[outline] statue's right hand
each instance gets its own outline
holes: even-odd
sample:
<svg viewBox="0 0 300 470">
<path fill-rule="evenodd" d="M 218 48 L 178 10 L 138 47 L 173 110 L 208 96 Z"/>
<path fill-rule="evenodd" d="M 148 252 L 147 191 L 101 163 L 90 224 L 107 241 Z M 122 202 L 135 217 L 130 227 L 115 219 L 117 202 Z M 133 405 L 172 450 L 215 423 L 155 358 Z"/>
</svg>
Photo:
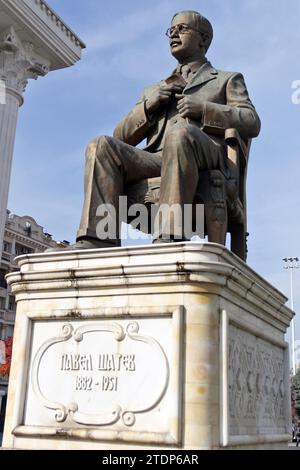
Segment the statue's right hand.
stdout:
<svg viewBox="0 0 300 470">
<path fill-rule="evenodd" d="M 162 84 L 150 94 L 149 98 L 147 98 L 145 105 L 147 111 L 150 115 L 154 113 L 163 105 L 167 104 L 173 94 L 182 92 L 182 87 L 175 85 L 164 85 Z"/>
</svg>

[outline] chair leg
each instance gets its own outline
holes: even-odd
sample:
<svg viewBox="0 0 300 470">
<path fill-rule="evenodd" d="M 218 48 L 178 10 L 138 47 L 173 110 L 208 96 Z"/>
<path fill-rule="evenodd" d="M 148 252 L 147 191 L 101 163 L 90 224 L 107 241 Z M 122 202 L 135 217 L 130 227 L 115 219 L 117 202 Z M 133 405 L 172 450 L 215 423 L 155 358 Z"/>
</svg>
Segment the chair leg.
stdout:
<svg viewBox="0 0 300 470">
<path fill-rule="evenodd" d="M 228 211 L 227 209 L 225 179 L 224 175 L 218 170 L 210 170 L 202 173 L 199 186 L 201 189 L 201 199 L 204 201 L 205 211 L 206 233 L 208 237 L 209 242 L 225 245 L 228 220 Z"/>
<path fill-rule="evenodd" d="M 226 244 L 227 222 L 227 207 L 226 203 L 218 203 L 216 204 L 207 204 L 205 208 L 206 230 L 209 242 L 216 243 L 224 245 Z"/>
</svg>

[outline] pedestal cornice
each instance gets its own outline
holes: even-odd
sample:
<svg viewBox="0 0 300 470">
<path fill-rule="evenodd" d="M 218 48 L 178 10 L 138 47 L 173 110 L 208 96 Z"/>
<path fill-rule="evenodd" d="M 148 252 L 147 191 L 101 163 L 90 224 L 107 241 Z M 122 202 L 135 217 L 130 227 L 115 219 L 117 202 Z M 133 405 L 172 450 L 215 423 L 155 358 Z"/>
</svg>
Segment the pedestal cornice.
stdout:
<svg viewBox="0 0 300 470">
<path fill-rule="evenodd" d="M 293 312 L 285 306 L 287 298 L 256 273 L 236 256 L 220 245 L 209 243 L 200 243 L 190 242 L 159 246 L 153 245 L 104 249 L 57 252 L 25 255 L 16 258 L 20 271 L 7 275 L 7 281 L 18 300 L 27 296 L 29 291 L 38 293 L 38 297 L 51 296 L 58 289 L 68 289 L 68 297 L 75 297 L 86 288 L 87 283 L 104 294 L 105 290 L 115 288 L 124 291 L 130 291 L 135 288 L 154 289 L 159 285 L 160 292 L 171 284 L 176 285 L 185 284 L 186 291 L 201 292 L 204 285 L 207 292 L 213 293 L 218 292 L 222 297 L 234 299 L 236 305 L 246 304 L 253 310 L 257 308 L 264 313 L 265 320 L 276 324 L 279 329 L 283 331 L 289 326 Z M 59 262 L 60 269 L 56 270 Z"/>
</svg>

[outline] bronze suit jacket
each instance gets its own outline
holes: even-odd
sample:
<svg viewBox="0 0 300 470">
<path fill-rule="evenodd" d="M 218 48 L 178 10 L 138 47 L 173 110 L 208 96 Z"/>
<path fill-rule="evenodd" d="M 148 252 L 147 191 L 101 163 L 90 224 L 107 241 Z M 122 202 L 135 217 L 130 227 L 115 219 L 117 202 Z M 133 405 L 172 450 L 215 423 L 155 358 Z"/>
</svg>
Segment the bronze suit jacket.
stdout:
<svg viewBox="0 0 300 470">
<path fill-rule="evenodd" d="M 226 129 L 235 127 L 245 141 L 258 135 L 260 130 L 260 119 L 250 99 L 242 74 L 217 70 L 207 61 L 199 69 L 193 78 L 188 84 L 184 83 L 183 94 L 200 97 L 204 104 L 204 110 L 198 121 L 192 120 L 193 124 L 198 126 L 215 140 L 220 141 Z M 145 89 L 141 98 L 132 110 L 117 126 L 114 132 L 114 136 L 128 144 L 136 146 L 146 138 L 148 143 L 144 150 L 154 152 L 162 149 L 166 129 L 173 125 L 179 126 L 181 121 L 190 123 L 190 120 L 181 118 L 176 111 L 175 99 L 151 120 L 147 116 L 145 109 L 145 102 L 156 87 L 165 82 L 170 83 L 182 80 L 181 76 L 174 71 L 170 77 Z"/>
</svg>

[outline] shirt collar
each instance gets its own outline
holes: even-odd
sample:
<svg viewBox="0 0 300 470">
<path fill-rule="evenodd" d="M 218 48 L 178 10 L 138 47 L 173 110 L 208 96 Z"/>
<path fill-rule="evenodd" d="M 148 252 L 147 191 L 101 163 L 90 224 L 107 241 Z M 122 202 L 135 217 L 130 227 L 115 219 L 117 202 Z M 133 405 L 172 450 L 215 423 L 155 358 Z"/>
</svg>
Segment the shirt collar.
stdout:
<svg viewBox="0 0 300 470">
<path fill-rule="evenodd" d="M 206 58 L 202 59 L 204 60 L 196 60 L 198 61 L 189 62 L 185 64 L 178 64 L 177 69 L 176 67 L 176 72 L 180 73 L 182 65 L 188 65 L 191 70 L 191 74 L 194 75 L 195 75 L 201 66 L 208 62 Z"/>
</svg>

